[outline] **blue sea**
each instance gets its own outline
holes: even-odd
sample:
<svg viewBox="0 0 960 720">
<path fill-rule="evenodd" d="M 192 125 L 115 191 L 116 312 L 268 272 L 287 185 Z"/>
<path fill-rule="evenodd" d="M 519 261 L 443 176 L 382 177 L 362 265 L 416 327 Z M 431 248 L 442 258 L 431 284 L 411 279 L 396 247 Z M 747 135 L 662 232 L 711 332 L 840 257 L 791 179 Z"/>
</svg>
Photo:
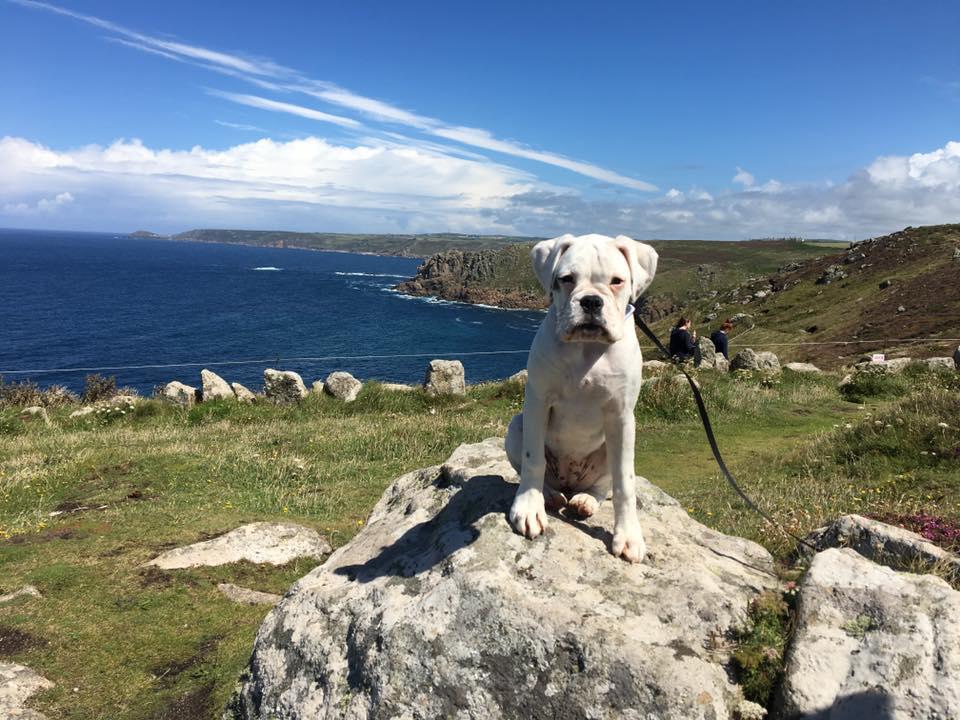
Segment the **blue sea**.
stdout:
<svg viewBox="0 0 960 720">
<path fill-rule="evenodd" d="M 455 358 L 463 361 L 468 383 L 507 377 L 526 365 L 526 354 L 542 314 L 534 311 L 513 311 L 402 296 L 390 288 L 414 273 L 420 260 L 355 254 L 139 239 L 109 234 L 41 231 L 0 230 L 0 374 L 8 381 L 31 379 L 42 385 L 61 384 L 79 392 L 86 374 L 97 372 L 148 395 L 156 386 L 176 379 L 197 386 L 202 366 L 253 389 L 260 389 L 265 367 L 298 371 L 308 384 L 335 370 L 347 370 L 360 379 L 420 383 L 430 358 Z"/>
</svg>

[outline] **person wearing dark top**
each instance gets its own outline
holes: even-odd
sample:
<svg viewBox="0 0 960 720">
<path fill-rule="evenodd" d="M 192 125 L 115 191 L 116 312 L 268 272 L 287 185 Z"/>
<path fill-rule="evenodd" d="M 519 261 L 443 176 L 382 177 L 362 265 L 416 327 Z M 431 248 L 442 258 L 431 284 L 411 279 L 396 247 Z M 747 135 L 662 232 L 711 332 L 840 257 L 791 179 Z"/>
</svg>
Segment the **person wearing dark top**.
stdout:
<svg viewBox="0 0 960 720">
<path fill-rule="evenodd" d="M 681 361 L 685 361 L 693 357 L 695 353 L 696 343 L 696 331 L 691 331 L 691 322 L 688 318 L 681 317 L 671 332 L 669 348 L 670 356 Z"/>
<path fill-rule="evenodd" d="M 722 323 L 720 328 L 712 333 L 710 338 L 713 343 L 716 352 L 720 353 L 727 359 L 729 359 L 728 352 L 728 338 L 727 333 L 734 327 L 728 319 Z"/>
</svg>

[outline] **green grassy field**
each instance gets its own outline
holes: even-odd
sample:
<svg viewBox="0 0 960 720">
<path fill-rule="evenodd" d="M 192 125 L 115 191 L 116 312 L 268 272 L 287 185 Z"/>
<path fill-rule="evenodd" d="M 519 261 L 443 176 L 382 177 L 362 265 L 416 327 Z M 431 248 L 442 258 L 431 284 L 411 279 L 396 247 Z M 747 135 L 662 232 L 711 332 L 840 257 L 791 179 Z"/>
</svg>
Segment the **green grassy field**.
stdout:
<svg viewBox="0 0 960 720">
<path fill-rule="evenodd" d="M 44 598 L 22 598 L 0 607 L 0 658 L 27 664 L 57 684 L 33 703 L 51 718 L 122 720 L 215 718 L 231 693 L 266 608 L 232 605 L 215 587 L 224 581 L 259 590 L 281 592 L 317 563 L 301 560 L 280 568 L 248 564 L 175 571 L 146 570 L 142 564 L 163 550 L 210 537 L 254 520 L 290 520 L 318 529 L 337 547 L 351 539 L 390 480 L 409 470 L 442 462 L 458 444 L 502 434 L 522 401 L 522 387 L 512 383 L 473 386 L 464 398 L 430 398 L 421 393 L 391 393 L 371 382 L 350 406 L 316 395 L 294 407 L 211 402 L 188 411 L 146 400 L 132 410 L 69 420 L 70 406 L 51 410 L 52 425 L 21 422 L 17 408 L 0 409 L 0 594 L 33 583 Z M 801 534 L 840 514 L 855 511 L 883 516 L 934 513 L 955 525 L 960 517 L 960 382 L 956 373 L 912 370 L 906 375 L 861 385 L 841 395 L 836 376 L 702 376 L 704 391 L 727 462 L 753 496 L 789 529 Z M 756 539 L 783 559 L 792 544 L 745 509 L 717 474 L 686 386 L 660 383 L 643 392 L 638 410 L 637 470 L 680 500 L 693 516 L 710 526 Z"/>
</svg>

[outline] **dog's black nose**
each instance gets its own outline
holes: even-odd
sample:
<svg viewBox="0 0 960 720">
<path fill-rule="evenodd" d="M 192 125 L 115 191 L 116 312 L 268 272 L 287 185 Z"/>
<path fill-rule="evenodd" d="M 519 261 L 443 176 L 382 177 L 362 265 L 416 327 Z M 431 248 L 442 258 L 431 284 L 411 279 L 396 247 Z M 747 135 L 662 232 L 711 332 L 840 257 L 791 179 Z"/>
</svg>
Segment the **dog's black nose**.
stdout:
<svg viewBox="0 0 960 720">
<path fill-rule="evenodd" d="M 596 313 L 600 311 L 604 303 L 603 298 L 598 295 L 589 295 L 581 298 L 580 301 L 581 307 L 586 311 L 590 313 Z"/>
</svg>

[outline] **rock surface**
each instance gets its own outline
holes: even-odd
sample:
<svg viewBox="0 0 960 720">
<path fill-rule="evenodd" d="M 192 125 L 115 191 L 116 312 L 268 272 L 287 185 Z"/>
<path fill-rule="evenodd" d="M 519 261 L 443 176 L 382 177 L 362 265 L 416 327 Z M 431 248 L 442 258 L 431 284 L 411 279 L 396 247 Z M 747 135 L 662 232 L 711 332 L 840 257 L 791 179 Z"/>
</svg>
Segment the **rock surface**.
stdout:
<svg viewBox="0 0 960 720">
<path fill-rule="evenodd" d="M 264 393 L 267 399 L 277 403 L 293 403 L 298 402 L 308 395 L 308 391 L 300 375 L 292 371 L 281 371 L 269 368 L 264 371 Z"/>
<path fill-rule="evenodd" d="M 268 616 L 258 634 L 249 671 L 231 705 L 230 716 L 247 720 L 273 718 L 461 718 L 465 719 L 606 718 L 681 720 L 730 718 L 741 703 L 739 690 L 727 674 L 727 646 L 716 640 L 745 620 L 748 603 L 759 591 L 776 586 L 770 555 L 755 543 L 717 533 L 692 520 L 676 502 L 639 477 L 640 518 L 650 553 L 642 565 L 630 565 L 608 553 L 613 519 L 609 502 L 592 519 L 579 521 L 551 517 L 546 536 L 531 542 L 512 532 L 505 517 L 517 487 L 499 438 L 459 447 L 444 466 L 411 472 L 392 483 L 357 536 L 294 586 Z"/>
<path fill-rule="evenodd" d="M 335 398 L 344 402 L 350 402 L 354 401 L 362 388 L 362 383 L 347 372 L 340 371 L 329 374 L 323 384 L 323 391 Z"/>
<path fill-rule="evenodd" d="M 658 372 L 666 368 L 671 366 L 671 364 L 660 360 L 644 360 L 643 365 L 643 369 L 652 372 Z"/>
<path fill-rule="evenodd" d="M 30 696 L 42 690 L 53 687 L 53 683 L 41 676 L 31 669 L 19 664 L 0 661 L 0 717 L 4 720 L 45 720 L 45 716 L 24 706 Z"/>
<path fill-rule="evenodd" d="M 698 351 L 695 356 L 696 360 L 694 364 L 698 367 L 714 368 L 717 354 L 712 341 L 709 337 L 701 337 L 697 338 L 696 345 Z"/>
<path fill-rule="evenodd" d="M 528 378 L 528 370 L 525 368 L 510 376 L 509 375 L 508 381 L 522 383 L 524 386 L 527 382 Z"/>
<path fill-rule="evenodd" d="M 240 587 L 230 583 L 220 583 L 217 587 L 220 592 L 231 601 L 240 604 L 254 605 L 263 604 L 276 604 L 282 597 L 281 595 L 263 592 Z"/>
<path fill-rule="evenodd" d="M 465 395 L 465 378 L 463 364 L 457 360 L 432 360 L 427 368 L 424 381 L 424 390 L 431 395 L 451 394 L 456 395 Z"/>
<path fill-rule="evenodd" d="M 895 572 L 865 559 L 851 549 L 829 549 L 817 555 L 801 585 L 797 607 L 796 632 L 786 658 L 786 673 L 773 718 L 828 718 L 832 720 L 901 719 L 916 718 L 949 720 L 960 707 L 960 594 L 938 577 Z"/>
<path fill-rule="evenodd" d="M 32 585 L 25 585 L 18 589 L 0 596 L 0 604 L 6 603 L 14 600 L 20 597 L 30 597 L 41 598 L 42 596 L 38 589 Z"/>
<path fill-rule="evenodd" d="M 794 362 L 784 364 L 784 369 L 799 373 L 816 374 L 821 374 L 822 372 L 817 366 L 810 363 Z"/>
<path fill-rule="evenodd" d="M 908 367 L 913 361 L 909 358 L 894 358 L 880 361 L 867 360 L 860 362 L 855 365 L 855 372 L 883 374 L 898 374 Z"/>
<path fill-rule="evenodd" d="M 178 381 L 172 381 L 165 386 L 162 392 L 161 398 L 167 401 L 186 407 L 190 407 L 195 404 L 197 392 L 195 388 L 184 384 Z"/>
<path fill-rule="evenodd" d="M 221 377 L 215 373 L 207 369 L 201 370 L 202 393 L 202 399 L 206 401 L 220 399 L 235 399 L 235 394 L 230 385 Z"/>
<path fill-rule="evenodd" d="M 897 570 L 918 569 L 916 565 L 927 566 L 937 565 L 960 580 L 960 557 L 928 541 L 919 534 L 906 529 L 854 514 L 841 517 L 829 525 L 813 531 L 806 539 L 819 550 L 830 548 L 848 548 L 873 561 Z"/>
<path fill-rule="evenodd" d="M 779 360 L 775 354 L 771 352 L 757 352 L 750 348 L 746 348 L 736 354 L 730 364 L 730 371 L 743 370 L 751 371 L 780 372 L 781 369 Z"/>
<path fill-rule="evenodd" d="M 395 383 L 385 382 L 380 384 L 383 389 L 391 391 L 406 392 L 412 391 L 416 389 L 414 386 L 409 385 L 400 383 Z"/>
<path fill-rule="evenodd" d="M 30 406 L 23 409 L 20 414 L 20 419 L 26 422 L 31 422 L 36 420 L 40 420 L 46 425 L 50 425 L 51 423 L 49 416 L 45 408 L 38 406 Z"/>
<path fill-rule="evenodd" d="M 329 543 L 315 530 L 291 523 L 258 522 L 242 526 L 216 538 L 165 552 L 147 564 L 164 569 L 177 569 L 199 566 L 216 566 L 243 560 L 255 563 L 265 563 L 281 565 L 300 557 L 313 557 L 319 559 L 331 551 Z"/>
<path fill-rule="evenodd" d="M 241 402 L 250 403 L 256 402 L 257 398 L 255 393 L 239 383 L 231 383 L 231 388 L 237 400 Z"/>
<path fill-rule="evenodd" d="M 929 368 L 934 369 L 940 368 L 952 370 L 955 369 L 955 364 L 953 359 L 949 357 L 934 357 L 930 358 L 927 358 L 921 361 L 924 364 Z"/>
</svg>

